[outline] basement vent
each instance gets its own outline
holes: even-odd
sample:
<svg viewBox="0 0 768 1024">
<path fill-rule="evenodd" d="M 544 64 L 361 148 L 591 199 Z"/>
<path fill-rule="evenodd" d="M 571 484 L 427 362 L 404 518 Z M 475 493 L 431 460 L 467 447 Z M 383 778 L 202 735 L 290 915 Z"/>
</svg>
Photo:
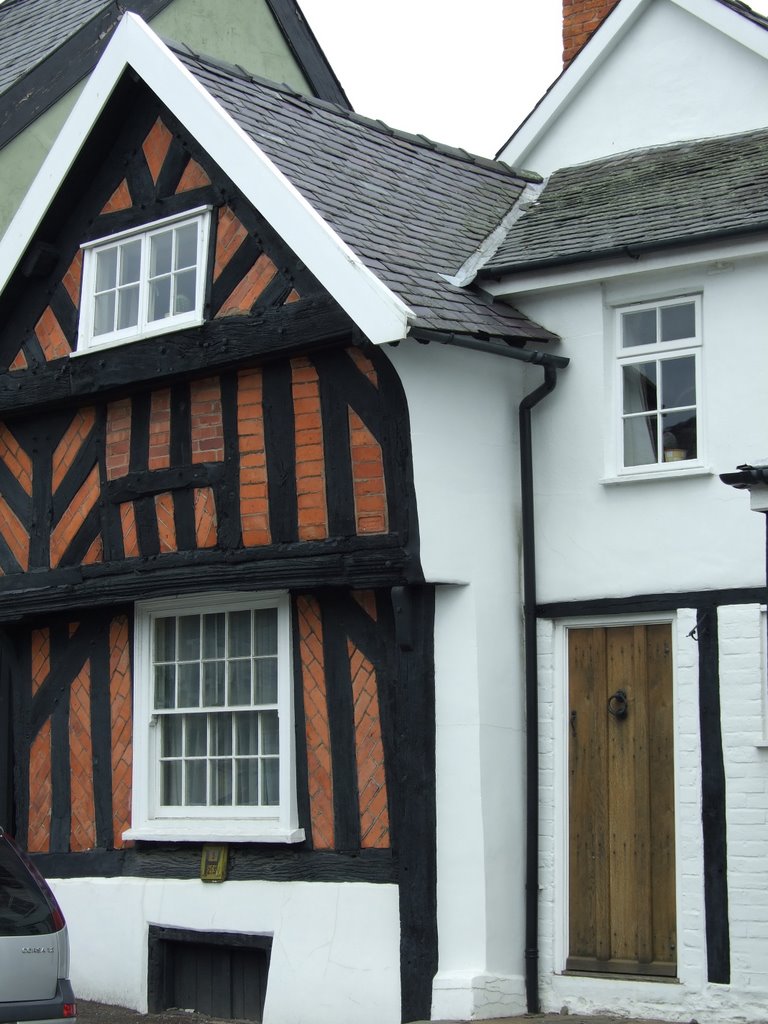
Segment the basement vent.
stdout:
<svg viewBox="0 0 768 1024">
<path fill-rule="evenodd" d="M 261 1022 L 263 1018 L 272 937 L 237 933 L 202 932 L 149 925 L 148 1001 L 150 1014 L 178 1008 L 226 1019 Z"/>
</svg>

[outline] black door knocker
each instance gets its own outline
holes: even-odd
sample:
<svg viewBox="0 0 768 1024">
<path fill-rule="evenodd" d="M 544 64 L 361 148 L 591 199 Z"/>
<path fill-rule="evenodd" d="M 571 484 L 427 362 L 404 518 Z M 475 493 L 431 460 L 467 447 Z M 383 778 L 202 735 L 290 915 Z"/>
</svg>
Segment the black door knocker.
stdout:
<svg viewBox="0 0 768 1024">
<path fill-rule="evenodd" d="M 608 703 L 608 710 L 611 715 L 617 719 L 622 720 L 626 718 L 628 713 L 628 699 L 625 691 L 620 689 L 609 698 Z"/>
</svg>

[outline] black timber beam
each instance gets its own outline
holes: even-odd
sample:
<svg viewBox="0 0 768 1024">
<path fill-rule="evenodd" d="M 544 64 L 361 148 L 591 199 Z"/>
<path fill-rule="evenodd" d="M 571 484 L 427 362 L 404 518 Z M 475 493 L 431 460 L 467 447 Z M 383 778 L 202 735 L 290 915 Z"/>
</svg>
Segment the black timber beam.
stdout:
<svg viewBox="0 0 768 1024">
<path fill-rule="evenodd" d="M 350 102 L 309 25 L 295 0 L 267 0 L 268 5 L 289 47 L 314 93 L 319 98 L 336 104 L 348 110 L 353 110 Z"/>
<path fill-rule="evenodd" d="M 293 304 L 242 316 L 210 321 L 189 330 L 63 359 L 32 369 L 0 374 L 0 415 L 6 417 L 19 414 L 42 413 L 77 400 L 109 395 L 149 383 L 156 384 L 250 366 L 269 360 L 307 354 L 346 343 L 355 344 L 356 335 L 347 315 L 331 299 L 308 299 Z"/>
</svg>

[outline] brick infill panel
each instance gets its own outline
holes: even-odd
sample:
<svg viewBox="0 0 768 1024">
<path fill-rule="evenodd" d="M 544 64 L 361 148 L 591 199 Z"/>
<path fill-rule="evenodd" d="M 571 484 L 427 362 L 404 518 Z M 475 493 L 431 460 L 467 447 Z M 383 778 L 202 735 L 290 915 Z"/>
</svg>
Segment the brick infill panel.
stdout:
<svg viewBox="0 0 768 1024">
<path fill-rule="evenodd" d="M 318 374 L 315 368 L 307 358 L 291 359 L 293 400 L 295 417 L 296 482 L 298 509 L 298 531 L 300 540 L 311 540 L 326 539 L 329 531 L 326 493 L 325 488 L 325 461 L 323 445 L 321 409 Z"/>
<path fill-rule="evenodd" d="M 83 524 L 88 514 L 98 502 L 100 495 L 99 473 L 98 466 L 94 466 L 87 478 L 78 491 L 59 521 L 51 531 L 50 542 L 50 564 L 52 569 L 58 566 L 68 547 Z"/>
<path fill-rule="evenodd" d="M 142 147 L 153 182 L 156 184 L 172 140 L 172 135 L 160 118 L 158 118 L 142 144 Z"/>
<path fill-rule="evenodd" d="M 31 631 L 31 678 L 33 695 L 38 691 L 50 672 L 50 634 L 48 628 Z"/>
<path fill-rule="evenodd" d="M 148 449 L 148 467 L 150 471 L 169 468 L 171 463 L 170 454 L 171 420 L 171 394 L 170 389 L 161 389 L 152 393 L 151 398 Z"/>
<path fill-rule="evenodd" d="M 82 274 L 83 258 L 83 254 L 82 250 L 78 250 L 62 280 L 62 282 L 70 297 L 75 308 L 78 309 L 80 305 L 80 297 Z"/>
<path fill-rule="evenodd" d="M 267 255 L 262 253 L 250 269 L 232 291 L 216 314 L 217 318 L 233 315 L 244 315 L 250 311 L 264 290 L 276 275 L 277 269 L 275 265 Z"/>
<path fill-rule="evenodd" d="M 138 543 L 138 537 L 134 506 L 132 502 L 128 502 L 120 504 L 120 512 L 123 543 L 125 557 L 137 557 L 140 553 Z"/>
<path fill-rule="evenodd" d="M 32 460 L 19 444 L 11 431 L 4 423 L 0 423 L 0 458 L 12 475 L 20 485 L 26 494 L 32 496 L 32 477 L 33 471 Z"/>
<path fill-rule="evenodd" d="M 110 623 L 110 698 L 111 720 L 113 839 L 115 848 L 131 845 L 122 839 L 122 834 L 130 825 L 131 813 L 132 759 L 132 713 L 130 655 L 130 638 L 127 617 L 119 616 Z"/>
<path fill-rule="evenodd" d="M 174 513 L 173 493 L 167 492 L 156 495 L 154 500 L 158 530 L 160 553 L 171 553 L 177 550 L 177 543 Z"/>
<path fill-rule="evenodd" d="M 313 847 L 327 850 L 334 849 L 335 843 L 331 744 L 324 658 L 322 622 L 318 602 L 312 597 L 302 596 L 297 599 L 297 605 L 304 702 L 304 722 L 307 751 L 307 767 Z"/>
<path fill-rule="evenodd" d="M 177 194 L 210 185 L 211 181 L 204 169 L 194 159 L 190 159 L 186 166 L 176 189 Z"/>
<path fill-rule="evenodd" d="M 382 448 L 357 414 L 350 408 L 348 413 L 356 528 L 358 534 L 369 534 L 386 533 L 388 529 L 388 512 Z"/>
<path fill-rule="evenodd" d="M 247 548 L 271 543 L 263 409 L 263 377 L 260 368 L 241 372 L 238 377 L 237 412 L 239 453 L 240 457 L 240 512 L 243 545 Z"/>
<path fill-rule="evenodd" d="M 29 567 L 29 553 L 30 543 L 29 534 L 19 519 L 0 494 L 0 532 L 10 551 L 22 570 L 26 571 Z"/>
<path fill-rule="evenodd" d="M 53 311 L 49 305 L 45 310 L 35 325 L 35 333 L 43 351 L 46 361 L 50 361 L 70 355 L 71 351 L 71 346 Z"/>
<path fill-rule="evenodd" d="M 361 844 L 362 848 L 387 848 L 389 844 L 389 828 L 388 805 L 376 672 L 369 660 L 348 639 L 348 652 L 353 692 L 355 731 L 355 745 L 359 802 Z"/>
<path fill-rule="evenodd" d="M 130 463 L 131 424 L 131 399 L 124 399 L 108 404 L 105 449 L 106 469 L 107 479 L 112 480 L 128 474 Z"/>
<path fill-rule="evenodd" d="M 129 209 L 133 206 L 133 201 L 130 192 L 127 180 L 124 178 L 114 191 L 101 211 L 102 215 Z"/>
<path fill-rule="evenodd" d="M 41 727 L 31 746 L 29 770 L 29 815 L 27 849 L 31 852 L 48 852 L 50 844 L 50 828 L 52 804 L 51 761 L 51 723 L 49 718 Z"/>
<path fill-rule="evenodd" d="M 194 493 L 194 508 L 196 543 L 198 548 L 210 548 L 217 546 L 217 516 L 214 493 L 212 488 L 195 488 Z"/>
<path fill-rule="evenodd" d="M 190 389 L 190 407 L 192 462 L 196 464 L 224 460 L 224 435 L 220 383 L 217 377 L 208 379 L 193 382 Z"/>
<path fill-rule="evenodd" d="M 90 662 L 87 662 L 73 682 L 70 689 L 69 737 L 70 759 L 70 788 L 71 800 L 70 851 L 77 852 L 92 849 L 96 847 L 95 814 L 93 783 L 93 757 L 91 733 L 90 694 Z"/>
<path fill-rule="evenodd" d="M 95 410 L 89 407 L 78 410 L 59 444 L 54 452 L 52 460 L 52 484 L 54 493 L 58 490 L 68 471 L 72 466 L 95 424 Z"/>
<path fill-rule="evenodd" d="M 216 242 L 213 275 L 213 280 L 216 281 L 239 248 L 248 233 L 246 228 L 229 207 L 222 207 L 219 211 L 217 223 Z"/>
</svg>

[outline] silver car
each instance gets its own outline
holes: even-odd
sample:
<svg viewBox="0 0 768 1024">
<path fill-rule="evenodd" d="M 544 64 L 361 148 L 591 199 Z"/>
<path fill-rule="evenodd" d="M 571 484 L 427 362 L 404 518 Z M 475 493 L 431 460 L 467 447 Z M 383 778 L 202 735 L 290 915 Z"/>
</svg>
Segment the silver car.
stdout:
<svg viewBox="0 0 768 1024">
<path fill-rule="evenodd" d="M 76 1021 L 77 1010 L 69 979 L 69 948 L 66 924 L 56 900 L 44 879 L 7 833 L 0 827 L 0 1022 L 23 1022 L 27 1024 L 60 1024 L 62 1020 Z"/>
</svg>

